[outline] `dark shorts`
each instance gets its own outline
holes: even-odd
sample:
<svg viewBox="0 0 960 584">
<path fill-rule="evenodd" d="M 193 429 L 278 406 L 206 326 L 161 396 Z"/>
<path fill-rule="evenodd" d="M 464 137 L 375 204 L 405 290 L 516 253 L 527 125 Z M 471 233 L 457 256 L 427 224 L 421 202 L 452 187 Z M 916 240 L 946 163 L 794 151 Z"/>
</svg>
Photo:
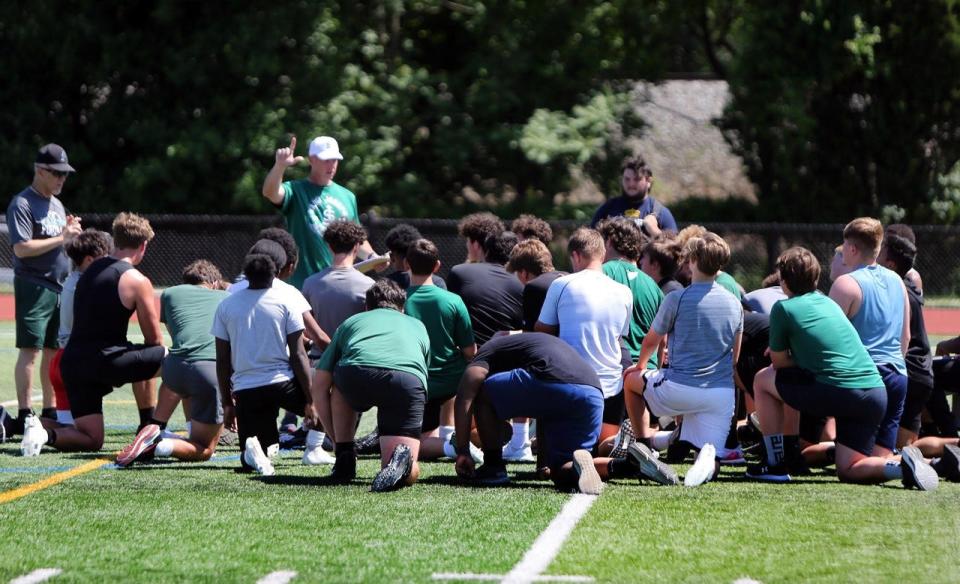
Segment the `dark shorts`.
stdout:
<svg viewBox="0 0 960 584">
<path fill-rule="evenodd" d="M 934 389 L 932 379 L 928 378 L 922 381 L 908 376 L 907 391 L 902 414 L 899 425 L 902 428 L 915 434 L 919 433 L 921 425 L 921 414 L 929 399 Z"/>
<path fill-rule="evenodd" d="M 572 460 L 574 451 L 581 449 L 592 450 L 598 441 L 603 414 L 603 395 L 599 389 L 587 385 L 546 382 L 537 379 L 523 368 L 490 375 L 483 384 L 483 390 L 492 403 L 499 418 L 535 417 L 545 442 L 540 447 L 546 454 L 546 464 L 552 468 L 558 467 Z"/>
<path fill-rule="evenodd" d="M 426 401 L 421 429 L 421 433 L 429 433 L 440 426 L 440 422 L 441 410 L 444 404 L 451 400 L 455 399 L 455 395 L 448 395 L 444 397 L 431 398 Z"/>
<path fill-rule="evenodd" d="M 221 424 L 223 420 L 223 415 L 218 382 L 216 372 L 216 362 L 211 360 L 187 361 L 180 356 L 169 354 L 162 364 L 162 381 L 165 386 L 182 397 L 191 399 L 189 409 L 190 419 L 201 423 L 212 424 Z"/>
<path fill-rule="evenodd" d="M 113 388 L 155 377 L 164 359 L 166 349 L 163 346 L 129 344 L 103 349 L 89 348 L 67 345 L 60 363 L 61 373 L 67 392 L 72 414 L 75 419 L 92 414 L 102 414 L 102 401 L 104 396 L 112 392 Z"/>
<path fill-rule="evenodd" d="M 622 391 L 615 395 L 604 399 L 603 404 L 603 410 L 602 423 L 606 424 L 619 426 L 623 421 L 625 414 L 625 409 L 624 392 Z"/>
<path fill-rule="evenodd" d="M 836 418 L 837 434 L 836 442 L 868 456 L 872 453 L 875 444 L 880 423 L 887 408 L 887 391 L 882 387 L 859 389 L 840 388 L 818 382 L 811 372 L 798 368 L 783 368 L 776 371 L 776 387 L 779 394 L 786 404 L 806 414 L 814 416 Z"/>
<path fill-rule="evenodd" d="M 53 290 L 14 276 L 15 313 L 16 325 L 16 338 L 15 347 L 20 348 L 43 348 L 58 349 L 57 339 L 59 326 L 59 294 Z"/>
<path fill-rule="evenodd" d="M 887 404 L 884 416 L 881 421 L 876 440 L 876 444 L 892 451 L 896 449 L 897 438 L 907 393 L 908 380 L 907 375 L 899 372 L 891 365 L 884 364 L 877 366 L 887 392 Z"/>
<path fill-rule="evenodd" d="M 424 410 L 426 401 L 426 391 L 421 380 L 416 376 L 406 372 L 388 369 L 353 365 L 338 366 L 334 370 L 334 385 L 351 407 L 358 412 L 364 412 L 377 406 L 378 429 L 381 436 L 401 436 L 419 439 L 423 425 Z"/>
</svg>

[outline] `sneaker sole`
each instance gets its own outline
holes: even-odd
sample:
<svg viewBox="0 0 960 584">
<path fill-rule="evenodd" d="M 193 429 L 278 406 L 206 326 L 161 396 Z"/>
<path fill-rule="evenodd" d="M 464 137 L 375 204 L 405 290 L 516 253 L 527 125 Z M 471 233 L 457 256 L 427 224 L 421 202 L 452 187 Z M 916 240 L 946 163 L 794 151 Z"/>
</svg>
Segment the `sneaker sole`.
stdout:
<svg viewBox="0 0 960 584">
<path fill-rule="evenodd" d="M 956 445 L 945 445 L 943 453 L 941 457 L 941 464 L 946 465 L 949 469 L 946 474 L 945 478 L 952 482 L 960 482 L 960 448 Z"/>
<path fill-rule="evenodd" d="M 922 454 L 916 447 L 908 446 L 903 449 L 902 454 L 901 463 L 907 466 L 913 478 L 913 485 L 922 491 L 931 491 L 936 490 L 939 484 L 939 478 L 934 469 L 923 460 Z M 906 486 L 906 477 L 904 477 L 904 485 Z"/>
<path fill-rule="evenodd" d="M 671 486 L 679 484 L 679 478 L 674 470 L 664 463 L 653 457 L 651 452 L 642 443 L 636 442 L 629 447 L 629 454 L 638 465 L 642 477 L 653 481 L 659 484 Z"/>
<path fill-rule="evenodd" d="M 373 492 L 386 492 L 394 490 L 400 487 L 403 480 L 412 471 L 412 458 L 408 448 L 402 445 L 397 447 L 387 465 L 375 477 L 370 490 Z"/>
<path fill-rule="evenodd" d="M 751 474 L 748 470 L 743 474 L 746 478 L 763 482 L 774 483 L 786 483 L 791 481 L 790 475 L 780 475 L 758 474 Z"/>
<path fill-rule="evenodd" d="M 707 482 L 711 479 L 715 469 L 715 448 L 709 444 L 705 444 L 701 449 L 694 464 L 684 478 L 684 485 L 687 487 L 694 487 L 699 486 Z"/>
<path fill-rule="evenodd" d="M 137 434 L 133 443 L 116 457 L 115 465 L 122 468 L 129 466 L 160 437 L 161 433 L 159 426 L 152 424 L 145 427 Z"/>
<path fill-rule="evenodd" d="M 573 465 L 578 477 L 578 488 L 580 493 L 590 495 L 600 495 L 604 487 L 604 485 L 594 466 L 593 458 L 589 452 L 585 450 L 576 450 L 573 455 Z"/>
</svg>

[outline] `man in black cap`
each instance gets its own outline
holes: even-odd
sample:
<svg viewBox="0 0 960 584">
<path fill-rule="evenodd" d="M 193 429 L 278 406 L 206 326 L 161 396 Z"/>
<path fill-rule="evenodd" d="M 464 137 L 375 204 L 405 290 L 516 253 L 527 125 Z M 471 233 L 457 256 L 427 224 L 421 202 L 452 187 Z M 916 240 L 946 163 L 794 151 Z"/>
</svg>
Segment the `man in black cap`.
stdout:
<svg viewBox="0 0 960 584">
<path fill-rule="evenodd" d="M 31 413 L 31 386 L 37 354 L 42 350 L 41 369 L 41 382 L 43 393 L 43 415 L 55 419 L 54 394 L 49 375 L 49 364 L 56 352 L 59 321 L 59 296 L 71 266 L 63 246 L 81 232 L 80 218 L 65 214 L 64 206 L 58 198 L 68 174 L 76 171 L 68 162 L 66 152 L 57 144 L 47 144 L 39 150 L 35 161 L 33 183 L 12 198 L 7 210 L 7 223 L 14 256 L 14 278 L 16 325 L 16 343 L 19 353 L 14 372 L 19 411 L 15 428 L 21 433 L 25 417 Z"/>
</svg>

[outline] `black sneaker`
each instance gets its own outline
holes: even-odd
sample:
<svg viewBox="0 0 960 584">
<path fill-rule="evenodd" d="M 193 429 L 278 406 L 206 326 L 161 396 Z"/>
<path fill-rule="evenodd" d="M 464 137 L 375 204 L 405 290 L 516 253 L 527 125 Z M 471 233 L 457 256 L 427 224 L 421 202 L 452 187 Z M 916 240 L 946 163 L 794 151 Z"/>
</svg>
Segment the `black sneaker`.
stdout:
<svg viewBox="0 0 960 584">
<path fill-rule="evenodd" d="M 0 405 L 0 443 L 3 443 L 12 438 L 15 433 L 16 419 L 9 415 L 4 407 Z"/>
<path fill-rule="evenodd" d="M 306 438 L 308 431 L 302 427 L 298 427 L 292 432 L 284 432 L 279 435 L 279 444 L 281 449 L 288 450 L 305 448 L 306 442 Z"/>
<path fill-rule="evenodd" d="M 403 482 L 409 475 L 412 469 L 413 462 L 411 453 L 409 447 L 403 444 L 400 444 L 396 446 L 390 459 L 386 466 L 380 471 L 374 479 L 370 490 L 373 492 L 385 492 L 395 490 L 403 486 Z"/>
<path fill-rule="evenodd" d="M 356 458 L 345 454 L 338 455 L 329 476 L 331 482 L 338 484 L 349 484 L 356 476 Z"/>
<path fill-rule="evenodd" d="M 788 474 L 792 476 L 807 476 L 812 474 L 809 466 L 801 454 L 800 456 L 789 457 L 785 460 L 785 464 Z"/>
<path fill-rule="evenodd" d="M 380 455 L 379 431 L 376 427 L 372 432 L 360 438 L 355 442 L 358 455 Z"/>
<path fill-rule="evenodd" d="M 664 458 L 664 462 L 671 464 L 680 464 L 686 461 L 694 450 L 692 445 L 688 442 L 681 440 L 676 440 L 668 445 Z"/>
<path fill-rule="evenodd" d="M 239 437 L 238 433 L 228 429 L 224 428 L 220 435 L 218 439 L 218 446 L 228 447 L 231 446 L 236 446 L 239 442 Z"/>
<path fill-rule="evenodd" d="M 934 490 L 938 487 L 939 479 L 936 472 L 930 465 L 926 463 L 920 451 L 916 447 L 910 446 L 902 448 L 900 465 L 903 473 L 901 481 L 905 488 L 916 488 L 922 491 L 930 491 Z"/>
<path fill-rule="evenodd" d="M 751 479 L 765 482 L 780 483 L 790 482 L 791 478 L 785 462 L 781 462 L 775 465 L 770 465 L 766 463 L 752 464 L 748 465 L 745 473 L 745 477 Z"/>
<path fill-rule="evenodd" d="M 645 444 L 638 442 L 633 442 L 628 449 L 629 458 L 638 468 L 641 478 L 645 478 L 662 485 L 675 485 L 679 484 L 679 478 L 675 471 L 668 465 L 660 461 Z"/>
<path fill-rule="evenodd" d="M 505 465 L 501 464 L 500 465 L 482 464 L 475 472 L 473 477 L 469 479 L 470 483 L 479 486 L 502 486 L 510 483 L 510 480 Z"/>
<path fill-rule="evenodd" d="M 945 445 L 943 452 L 938 463 L 935 468 L 939 476 L 953 482 L 960 482 L 960 446 L 954 445 Z"/>
<path fill-rule="evenodd" d="M 636 440 L 630 419 L 626 417 L 621 424 L 614 440 L 613 449 L 609 455 L 610 458 L 623 458 L 627 456 L 627 452 L 630 444 Z"/>
</svg>

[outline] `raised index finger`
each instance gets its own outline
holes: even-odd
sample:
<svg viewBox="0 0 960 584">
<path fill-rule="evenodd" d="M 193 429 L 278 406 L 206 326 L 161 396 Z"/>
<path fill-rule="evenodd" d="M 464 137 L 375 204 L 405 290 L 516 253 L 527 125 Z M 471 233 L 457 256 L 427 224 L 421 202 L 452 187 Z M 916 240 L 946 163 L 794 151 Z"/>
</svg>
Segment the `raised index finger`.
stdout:
<svg viewBox="0 0 960 584">
<path fill-rule="evenodd" d="M 290 145 L 289 147 L 291 151 L 291 153 L 295 150 L 296 144 L 296 136 L 294 135 L 292 136 L 291 137 Z"/>
</svg>

